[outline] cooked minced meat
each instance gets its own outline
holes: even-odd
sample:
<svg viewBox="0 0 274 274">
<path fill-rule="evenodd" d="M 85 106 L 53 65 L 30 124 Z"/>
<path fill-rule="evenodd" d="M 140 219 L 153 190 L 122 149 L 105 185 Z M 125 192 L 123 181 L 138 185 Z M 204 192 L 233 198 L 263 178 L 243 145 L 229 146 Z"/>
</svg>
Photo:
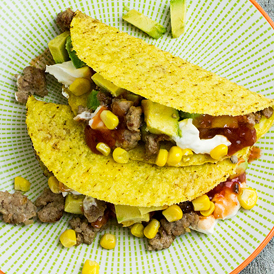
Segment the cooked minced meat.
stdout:
<svg viewBox="0 0 274 274">
<path fill-rule="evenodd" d="M 173 222 L 169 222 L 165 219 L 161 219 L 160 221 L 163 228 L 167 233 L 169 235 L 178 236 L 183 234 L 188 231 L 186 229 L 190 227 L 191 226 L 196 228 L 199 221 L 199 217 L 196 213 L 192 212 L 191 213 L 187 213 L 183 215 L 183 218 L 177 221 Z"/>
<path fill-rule="evenodd" d="M 27 197 L 23 195 L 19 192 L 15 192 L 14 194 L 10 194 L 10 193 L 6 191 L 4 192 L 0 191 L 0 213 L 3 214 L 3 220 L 5 223 L 18 224 L 22 223 L 27 224 L 34 222 L 30 219 L 36 216 L 36 207 Z"/>
<path fill-rule="evenodd" d="M 149 239 L 148 242 L 148 250 L 152 251 L 153 250 L 162 250 L 170 247 L 175 238 L 176 237 L 172 235 L 168 235 L 164 229 L 162 228 L 164 227 L 160 227 L 159 230 L 159 231 L 153 239 Z"/>
<path fill-rule="evenodd" d="M 60 27 L 63 32 L 69 30 L 70 30 L 70 25 L 74 15 L 74 12 L 69 8 L 63 12 L 60 12 L 57 16 L 56 20 L 56 24 Z"/>
<path fill-rule="evenodd" d="M 45 73 L 43 70 L 30 66 L 28 66 L 23 69 L 22 75 L 16 75 L 17 77 L 17 82 L 18 90 L 15 94 L 15 98 L 19 103 L 26 104 L 27 100 L 29 96 L 35 94 L 39 96 L 43 97 L 49 93 L 46 89 L 46 80 Z"/>
<path fill-rule="evenodd" d="M 272 116 L 273 112 L 273 108 L 271 107 L 269 107 L 261 111 L 262 115 L 263 115 L 267 118 L 270 118 Z"/>
<path fill-rule="evenodd" d="M 105 211 L 107 207 L 106 202 L 95 199 L 91 197 L 86 196 L 84 200 L 83 201 L 83 207 L 84 215 L 90 223 L 95 222 L 98 218 L 103 216 Z"/>
<path fill-rule="evenodd" d="M 141 140 L 141 133 L 139 132 L 135 132 L 128 130 L 119 130 L 121 131 L 117 131 L 117 134 L 118 138 L 115 145 L 117 147 L 121 147 L 126 150 L 130 150 L 134 148 L 138 145 L 138 141 Z"/>
<path fill-rule="evenodd" d="M 144 137 L 145 143 L 145 148 L 146 156 L 149 157 L 158 153 L 160 146 L 160 141 L 169 140 L 171 139 L 166 135 L 163 134 L 159 135 L 152 134 L 148 134 Z"/>
<path fill-rule="evenodd" d="M 101 91 L 100 90 L 97 94 L 97 98 L 100 103 L 101 106 L 109 106 L 111 104 L 112 100 L 112 99 L 111 95 Z"/>
<path fill-rule="evenodd" d="M 259 112 L 255 113 L 248 114 L 246 117 L 247 119 L 247 123 L 250 125 L 254 126 L 254 125 L 259 123 L 261 118 L 261 113 Z"/>
<path fill-rule="evenodd" d="M 36 207 L 41 207 L 43 208 L 39 210 L 37 214 L 40 221 L 43 222 L 47 222 L 51 223 L 56 222 L 63 216 L 65 200 L 62 194 L 57 194 L 53 193 L 50 189 L 46 188 L 45 188 L 41 196 L 39 196 L 35 202 Z"/>
<path fill-rule="evenodd" d="M 142 113 L 142 108 L 140 107 L 131 106 L 129 109 L 127 114 L 126 115 L 126 123 L 127 127 L 129 130 L 138 132 L 140 131 L 139 127 L 140 128 L 142 121 L 141 117 Z"/>
<path fill-rule="evenodd" d="M 193 211 L 194 211 L 193 205 L 191 201 L 185 201 L 187 202 L 183 202 L 179 204 L 180 207 L 184 214 L 185 213 L 189 213 Z"/>
<path fill-rule="evenodd" d="M 93 241 L 96 235 L 96 233 L 100 230 L 96 228 L 95 228 L 90 225 L 86 219 L 81 219 L 78 217 L 70 220 L 70 226 L 75 230 L 76 234 L 76 238 L 77 242 L 76 245 L 83 243 L 90 245 Z"/>
<path fill-rule="evenodd" d="M 132 105 L 133 107 L 133 103 L 134 102 L 123 99 L 114 98 L 112 101 L 111 109 L 113 113 L 119 117 L 124 117 L 127 113 L 129 110 Z"/>
</svg>

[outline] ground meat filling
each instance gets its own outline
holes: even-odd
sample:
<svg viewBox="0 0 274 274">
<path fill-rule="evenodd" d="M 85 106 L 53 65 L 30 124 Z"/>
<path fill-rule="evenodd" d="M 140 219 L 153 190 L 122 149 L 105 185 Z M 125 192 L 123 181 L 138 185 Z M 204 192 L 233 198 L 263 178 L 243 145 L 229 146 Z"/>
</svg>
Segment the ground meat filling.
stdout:
<svg viewBox="0 0 274 274">
<path fill-rule="evenodd" d="M 42 207 L 38 212 L 37 214 L 40 221 L 43 222 L 52 223 L 56 222 L 63 216 L 65 200 L 62 194 L 57 194 L 53 193 L 50 189 L 46 188 L 45 188 L 41 196 L 39 196 L 35 202 L 36 207 Z"/>
<path fill-rule="evenodd" d="M 3 220 L 5 223 L 14 224 L 18 224 L 22 223 L 26 224 L 30 224 L 34 221 L 30 218 L 32 218 L 36 216 L 36 207 L 27 197 L 23 195 L 19 192 L 15 192 L 14 194 L 11 194 L 6 191 L 4 192 L 0 191 L 0 213 L 3 214 Z"/>
<path fill-rule="evenodd" d="M 133 103 L 134 102 L 123 99 L 114 98 L 113 100 L 112 98 L 111 111 L 120 118 L 124 118 L 129 110 L 132 105 L 133 107 Z"/>
<path fill-rule="evenodd" d="M 266 118 L 270 118 L 273 114 L 273 108 L 271 107 L 269 107 L 261 111 L 262 115 L 266 117 Z"/>
<path fill-rule="evenodd" d="M 147 134 L 144 138 L 145 143 L 145 147 L 146 157 L 150 157 L 150 156 L 158 154 L 160 147 L 160 141 L 169 140 L 171 139 L 166 135 L 163 134 L 159 135 L 151 134 Z"/>
<path fill-rule="evenodd" d="M 99 229 L 95 228 L 90 225 L 86 219 L 82 219 L 78 217 L 70 220 L 70 226 L 75 230 L 76 234 L 76 238 L 77 242 L 76 245 L 81 245 L 79 244 L 84 243 L 90 245 L 93 241 Z"/>
<path fill-rule="evenodd" d="M 101 91 L 100 90 L 97 94 L 97 98 L 100 103 L 101 106 L 110 106 L 112 101 L 112 99 L 111 95 Z"/>
<path fill-rule="evenodd" d="M 134 131 L 139 132 L 142 121 L 141 117 L 142 113 L 142 108 L 140 107 L 131 106 L 128 111 L 126 115 L 126 123 L 127 127 L 130 131 Z"/>
<path fill-rule="evenodd" d="M 164 229 L 162 228 L 164 227 L 160 227 L 159 230 L 159 231 L 153 239 L 148 240 L 148 249 L 149 251 L 156 250 L 162 250 L 170 247 L 175 238 L 173 235 L 168 235 Z"/>
<path fill-rule="evenodd" d="M 69 8 L 64 11 L 65 12 L 60 12 L 57 16 L 56 20 L 56 24 L 60 27 L 63 32 L 69 30 L 70 30 L 70 25 L 74 15 L 74 12 Z"/>
<path fill-rule="evenodd" d="M 84 215 L 90 223 L 95 222 L 98 218 L 103 216 L 105 211 L 107 207 L 106 202 L 95 199 L 91 197 L 86 196 L 83 202 L 83 205 Z"/>
<path fill-rule="evenodd" d="M 46 80 L 45 73 L 43 70 L 30 66 L 28 66 L 24 68 L 22 75 L 16 75 L 17 79 L 17 82 L 18 90 L 15 94 L 15 98 L 19 103 L 26 104 L 27 100 L 29 96 L 35 94 L 42 97 L 46 96 L 49 93 L 46 89 Z"/>
<path fill-rule="evenodd" d="M 117 139 L 115 145 L 117 147 L 121 147 L 126 150 L 130 150 L 134 148 L 138 145 L 138 141 L 142 140 L 141 139 L 141 133 L 139 132 L 135 132 L 125 129 L 126 130 L 121 130 L 117 131 Z"/>
</svg>

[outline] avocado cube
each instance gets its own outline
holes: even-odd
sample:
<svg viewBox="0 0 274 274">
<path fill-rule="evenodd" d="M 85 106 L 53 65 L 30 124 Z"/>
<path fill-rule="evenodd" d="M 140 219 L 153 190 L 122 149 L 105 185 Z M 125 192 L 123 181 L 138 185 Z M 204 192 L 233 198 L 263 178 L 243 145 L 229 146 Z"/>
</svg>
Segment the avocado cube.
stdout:
<svg viewBox="0 0 274 274">
<path fill-rule="evenodd" d="M 165 134 L 169 136 L 177 136 L 178 134 L 178 126 L 179 114 L 177 110 L 173 108 L 169 107 L 153 102 L 149 100 L 143 100 L 142 105 L 144 113 L 144 119 L 147 125 L 147 129 L 152 133 L 157 134 Z"/>
<path fill-rule="evenodd" d="M 122 18 L 129 23 L 133 25 L 149 35 L 150 36 L 156 39 L 160 38 L 166 31 L 166 28 L 165 28 L 161 25 L 155 21 L 151 19 L 139 12 L 133 9 L 133 10 L 128 11 Z"/>
<path fill-rule="evenodd" d="M 186 0 L 170 0 L 170 10 L 171 26 L 172 36 L 173 38 L 177 38 L 183 33 L 185 29 L 186 11 Z"/>
<path fill-rule="evenodd" d="M 48 45 L 50 51 L 55 63 L 62 63 L 69 60 L 69 56 L 67 51 L 66 48 L 66 40 L 70 33 L 71 32 L 67 31 L 59 35 L 49 42 Z"/>
<path fill-rule="evenodd" d="M 98 86 L 104 90 L 111 93 L 112 95 L 116 97 L 125 92 L 125 90 L 119 87 L 118 87 L 111 82 L 102 77 L 99 73 L 95 73 L 91 78 L 97 86 Z"/>
<path fill-rule="evenodd" d="M 115 211 L 118 223 L 124 223 L 126 224 L 127 222 L 136 223 L 144 221 L 147 222 L 149 221 L 149 213 L 142 215 L 138 208 L 138 207 L 122 205 L 115 205 Z"/>
<path fill-rule="evenodd" d="M 69 212 L 67 213 L 79 214 L 83 214 L 83 201 L 85 197 L 84 195 L 74 195 L 70 193 L 70 194 L 67 195 L 65 201 L 65 207 L 64 211 Z"/>
</svg>

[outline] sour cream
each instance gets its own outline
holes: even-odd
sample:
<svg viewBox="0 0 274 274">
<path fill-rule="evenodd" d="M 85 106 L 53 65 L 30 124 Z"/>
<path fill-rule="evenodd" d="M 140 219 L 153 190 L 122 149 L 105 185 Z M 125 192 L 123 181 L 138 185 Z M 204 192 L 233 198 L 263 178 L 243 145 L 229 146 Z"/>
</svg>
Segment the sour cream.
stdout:
<svg viewBox="0 0 274 274">
<path fill-rule="evenodd" d="M 231 144 L 227 139 L 226 137 L 221 135 L 217 135 L 210 139 L 200 139 L 199 136 L 199 131 L 193 124 L 193 119 L 185 119 L 179 122 L 179 126 L 180 136 L 173 136 L 172 138 L 180 148 L 185 149 L 190 149 L 197 154 L 209 154 L 211 150 L 218 146 L 219 145 L 223 144 L 227 146 Z"/>
<path fill-rule="evenodd" d="M 197 226 L 195 227 L 190 226 L 191 229 L 205 234 L 213 234 L 215 226 L 216 226 L 217 222 L 213 215 L 211 215 L 207 217 L 199 216 L 199 220 Z"/>
</svg>

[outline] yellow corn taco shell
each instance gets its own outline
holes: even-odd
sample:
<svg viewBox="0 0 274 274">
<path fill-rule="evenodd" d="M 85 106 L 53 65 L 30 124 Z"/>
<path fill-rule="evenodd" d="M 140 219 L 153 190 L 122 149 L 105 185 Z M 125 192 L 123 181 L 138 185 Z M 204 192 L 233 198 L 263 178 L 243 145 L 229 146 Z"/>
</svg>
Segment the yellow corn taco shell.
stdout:
<svg viewBox="0 0 274 274">
<path fill-rule="evenodd" d="M 79 58 L 94 70 L 99 73 L 106 79 L 112 82 L 117 86 L 128 90 L 160 104 L 191 113 L 206 114 L 218 116 L 221 115 L 243 115 L 262 110 L 274 104 L 274 101 L 266 98 L 262 95 L 251 91 L 228 80 L 188 62 L 167 52 L 161 50 L 151 45 L 140 39 L 131 36 L 121 31 L 114 27 L 108 26 L 78 11 L 71 23 L 71 35 L 73 47 Z"/>
<path fill-rule="evenodd" d="M 145 163 L 136 161 L 130 161 L 126 164 L 119 164 L 113 161 L 111 157 L 107 157 L 95 154 L 88 148 L 85 142 L 83 125 L 73 120 L 73 114 L 68 106 L 38 101 L 33 97 L 30 97 L 27 103 L 27 115 L 26 124 L 35 150 L 41 160 L 60 182 L 77 191 L 95 198 L 116 204 L 148 207 L 155 206 L 170 205 L 176 203 L 194 199 L 210 190 L 235 172 L 236 165 L 231 163 L 229 159 L 213 164 L 206 164 L 198 166 L 192 166 L 179 168 L 175 167 L 159 167 Z"/>
</svg>

